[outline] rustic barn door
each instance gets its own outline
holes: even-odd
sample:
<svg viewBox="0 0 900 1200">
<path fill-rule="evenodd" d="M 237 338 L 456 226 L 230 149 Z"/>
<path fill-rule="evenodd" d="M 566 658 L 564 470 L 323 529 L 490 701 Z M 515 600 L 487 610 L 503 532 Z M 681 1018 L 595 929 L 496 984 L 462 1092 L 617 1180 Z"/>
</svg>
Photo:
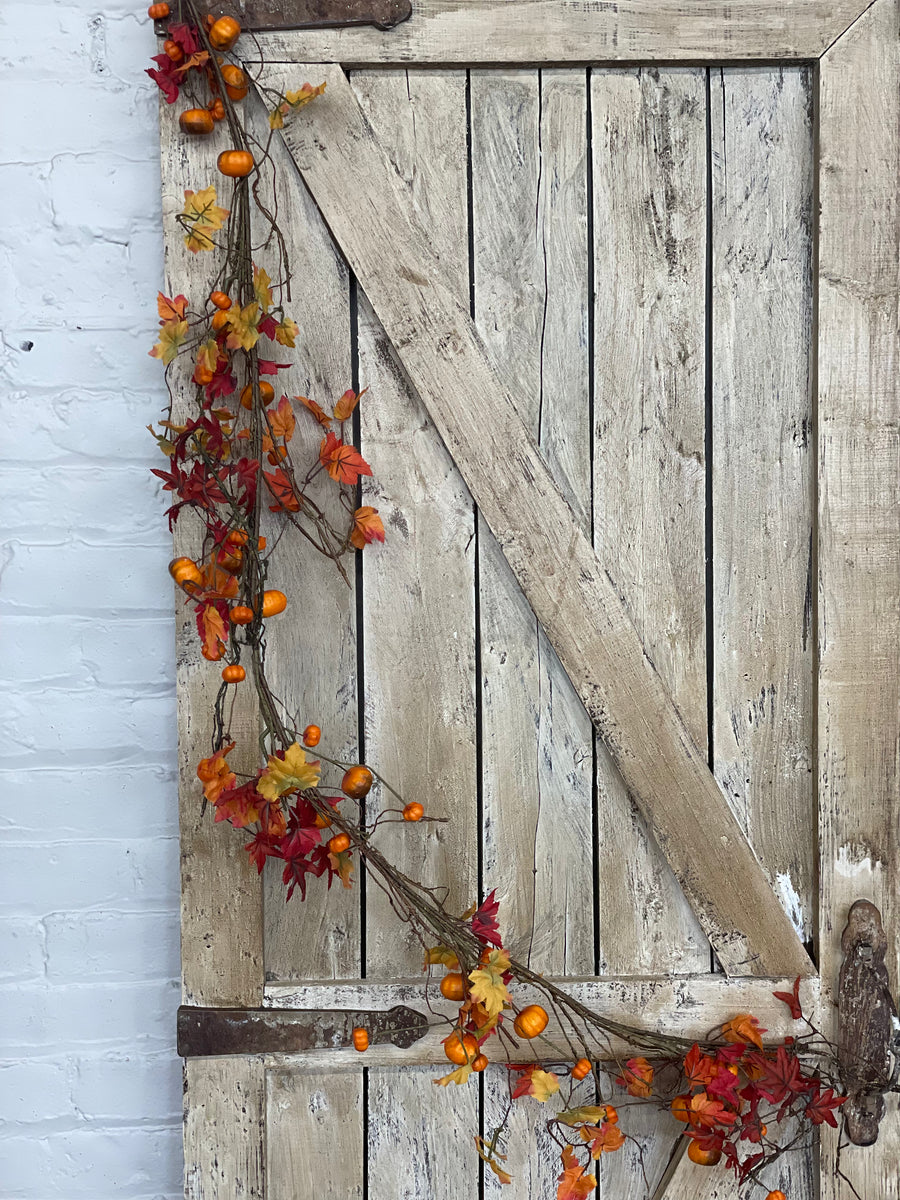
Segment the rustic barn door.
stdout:
<svg viewBox="0 0 900 1200">
<path fill-rule="evenodd" d="M 261 34 L 261 83 L 279 90 L 327 81 L 325 97 L 289 120 L 275 152 L 304 353 L 283 390 L 328 403 L 352 383 L 370 388 L 359 410 L 361 449 L 376 471 L 364 495 L 384 516 L 388 543 L 361 563 L 350 588 L 297 540 L 285 589 L 302 598 L 303 617 L 271 626 L 269 675 L 288 709 L 320 724 L 338 757 L 363 755 L 405 795 L 452 819 L 425 832 L 384 831 L 392 855 L 409 874 L 444 887 L 457 912 L 496 887 L 507 944 L 536 970 L 567 982 L 608 1013 L 696 1036 L 737 1011 L 753 1010 L 773 1033 L 786 1030 L 771 978 L 806 977 L 804 994 L 830 1029 L 842 931 L 851 902 L 866 897 L 882 909 L 896 989 L 900 591 L 897 304 L 900 65 L 897 0 L 682 5 L 415 0 L 411 20 L 387 32 L 365 27 Z M 556 1155 L 533 1152 L 545 1114 L 520 1106 L 508 1140 L 510 1188 L 481 1173 L 471 1134 L 495 1126 L 507 1090 L 502 1066 L 463 1088 L 435 1089 L 438 1033 L 405 1048 L 325 1049 L 327 1030 L 352 1025 L 333 1010 L 386 1011 L 398 1004 L 427 1015 L 420 952 L 374 883 L 286 904 L 277 876 L 259 883 L 234 835 L 200 816 L 193 766 L 211 731 L 197 726 L 214 684 L 186 648 L 181 665 L 184 1004 L 201 1008 L 323 1010 L 304 1055 L 248 1054 L 247 1021 L 236 1014 L 225 1042 L 186 1062 L 186 1193 L 195 1200 L 230 1197 L 460 1200 L 503 1193 L 524 1199 L 555 1195 Z M 185 158 L 171 111 L 164 112 L 163 154 L 170 279 L 203 281 L 175 233 L 176 187 L 205 187 L 220 145 Z M 865 1200 L 899 1196 L 900 1130 L 891 1109 L 875 1147 L 844 1152 L 841 1164 Z M 833 1172 L 836 1138 L 825 1135 L 821 1147 L 783 1159 L 771 1179 L 794 1200 L 851 1195 Z M 656 1115 L 633 1117 L 651 1193 L 665 1172 L 678 1132 Z M 681 1161 L 667 1173 L 666 1197 L 736 1196 L 729 1178 Z M 604 1162 L 599 1195 L 619 1200 L 649 1190 L 634 1152 Z"/>
</svg>

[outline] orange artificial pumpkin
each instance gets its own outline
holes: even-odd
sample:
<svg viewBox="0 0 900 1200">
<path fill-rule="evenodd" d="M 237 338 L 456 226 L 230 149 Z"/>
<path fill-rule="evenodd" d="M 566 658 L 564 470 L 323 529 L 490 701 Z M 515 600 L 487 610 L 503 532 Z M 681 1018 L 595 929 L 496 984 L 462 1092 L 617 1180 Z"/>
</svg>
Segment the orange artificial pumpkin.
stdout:
<svg viewBox="0 0 900 1200">
<path fill-rule="evenodd" d="M 190 594 L 198 589 L 203 584 L 203 577 L 201 572 L 194 561 L 186 557 L 179 557 L 172 560 L 169 565 L 169 571 L 178 586 Z"/>
<path fill-rule="evenodd" d="M 260 401 L 265 405 L 272 401 L 274 397 L 274 389 L 271 383 L 261 379 L 258 386 L 259 390 Z M 240 401 L 242 406 L 248 410 L 252 408 L 253 398 L 253 389 L 250 383 L 241 391 Z"/>
<path fill-rule="evenodd" d="M 242 69 L 232 64 L 227 64 L 221 68 L 222 78 L 225 84 L 226 93 L 234 101 L 242 100 L 247 95 L 249 87 L 247 76 Z"/>
<path fill-rule="evenodd" d="M 243 560 L 241 549 L 227 546 L 223 546 L 218 551 L 216 555 L 216 563 L 226 571 L 231 574 L 237 574 L 242 570 Z"/>
<path fill-rule="evenodd" d="M 417 802 L 413 802 L 406 805 L 402 811 L 403 819 L 409 822 L 417 822 L 422 819 L 424 812 L 423 806 Z"/>
<path fill-rule="evenodd" d="M 590 1073 L 592 1068 L 590 1060 L 581 1057 L 575 1064 L 572 1069 L 571 1074 L 572 1078 L 578 1081 L 583 1080 Z"/>
<path fill-rule="evenodd" d="M 171 61 L 176 64 L 182 61 L 184 57 L 184 51 L 178 43 L 170 39 L 164 41 L 163 48 L 164 52 Z"/>
<path fill-rule="evenodd" d="M 208 34 L 210 42 L 215 49 L 222 51 L 227 51 L 236 43 L 241 32 L 241 28 L 238 22 L 232 17 L 225 16 L 217 19 L 211 27 Z"/>
<path fill-rule="evenodd" d="M 233 607 L 230 611 L 230 619 L 233 625 L 247 625 L 253 622 L 253 610 L 248 606 L 241 605 Z"/>
<path fill-rule="evenodd" d="M 229 322 L 228 315 L 226 311 L 217 310 L 213 315 L 211 321 L 212 329 L 218 332 L 227 326 Z"/>
<path fill-rule="evenodd" d="M 716 1149 L 706 1150 L 702 1148 L 696 1140 L 692 1139 L 688 1149 L 688 1156 L 690 1160 L 699 1165 L 710 1166 L 714 1166 L 720 1161 L 722 1154 L 721 1150 Z"/>
<path fill-rule="evenodd" d="M 171 11 L 169 3 L 154 3 L 149 6 L 148 11 L 148 15 L 151 20 L 162 20 L 169 16 Z"/>
<path fill-rule="evenodd" d="M 319 744 L 321 736 L 321 729 L 317 725 L 311 724 L 304 729 L 302 736 L 302 740 L 307 747 L 314 747 Z"/>
<path fill-rule="evenodd" d="M 244 529 L 232 529 L 227 534 L 225 540 L 226 544 L 234 546 L 245 546 L 249 541 L 249 535 Z"/>
<path fill-rule="evenodd" d="M 352 1032 L 352 1039 L 354 1047 L 358 1052 L 363 1052 L 369 1047 L 369 1035 L 367 1031 L 364 1027 L 355 1027 Z"/>
<path fill-rule="evenodd" d="M 372 786 L 374 777 L 369 769 L 362 765 L 354 765 L 347 770 L 342 779 L 341 789 L 345 794 L 354 799 L 361 799 L 367 795 Z"/>
<path fill-rule="evenodd" d="M 223 644 L 219 643 L 213 651 L 209 651 L 205 645 L 201 649 L 202 656 L 209 661 L 218 661 L 225 655 L 225 647 Z"/>
<path fill-rule="evenodd" d="M 232 306 L 232 300 L 226 293 L 216 290 L 211 293 L 209 299 L 217 309 L 224 311 L 229 310 Z"/>
<path fill-rule="evenodd" d="M 461 1036 L 461 1031 L 457 1030 L 446 1039 L 444 1046 L 444 1051 L 447 1058 L 456 1065 L 464 1065 L 473 1061 L 479 1054 L 479 1047 L 476 1038 L 469 1032 Z"/>
<path fill-rule="evenodd" d="M 351 841 L 350 836 L 346 833 L 342 832 L 332 837 L 327 844 L 329 852 L 335 855 L 342 853 L 350 847 Z"/>
<path fill-rule="evenodd" d="M 313 823 L 315 827 L 321 829 L 329 827 L 332 823 L 330 818 L 323 813 L 316 813 Z"/>
<path fill-rule="evenodd" d="M 226 112 L 222 99 L 218 97 L 208 105 L 208 109 L 214 121 L 219 122 L 225 118 Z"/>
<path fill-rule="evenodd" d="M 690 1118 L 691 1104 L 690 1106 L 691 1098 L 689 1095 L 679 1095 L 674 1098 L 670 1105 L 671 1111 L 676 1120 L 685 1123 L 689 1122 Z"/>
<path fill-rule="evenodd" d="M 238 664 L 232 664 L 224 668 L 222 672 L 222 678 L 227 683 L 238 683 L 244 680 L 246 676 L 245 669 Z"/>
<path fill-rule="evenodd" d="M 263 595 L 262 610 L 262 616 L 265 618 L 281 613 L 285 610 L 287 603 L 287 599 L 284 593 L 278 590 L 273 589 L 264 591 Z"/>
<path fill-rule="evenodd" d="M 541 1034 L 548 1024 L 548 1013 L 539 1005 L 534 1004 L 524 1007 L 515 1019 L 514 1026 L 516 1034 L 523 1039 L 532 1039 Z"/>
<path fill-rule="evenodd" d="M 249 151 L 244 150 L 230 149 L 220 153 L 217 160 L 217 168 L 223 175 L 234 178 L 240 178 L 248 176 L 255 166 L 253 156 Z"/>
<path fill-rule="evenodd" d="M 489 1063 L 487 1056 L 480 1052 L 473 1061 L 471 1065 L 473 1072 L 479 1073 L 485 1070 L 485 1069 Z"/>
<path fill-rule="evenodd" d="M 454 972 L 446 975 L 440 982 L 440 992 L 446 999 L 457 1003 L 463 1000 L 465 995 L 465 985 L 462 974 Z"/>
<path fill-rule="evenodd" d="M 786 1200 L 786 1195 L 781 1189 L 776 1189 L 769 1192 L 766 1197 L 766 1200 Z"/>
<path fill-rule="evenodd" d="M 215 126 L 211 113 L 206 108 L 194 108 L 183 111 L 179 118 L 179 125 L 182 131 L 186 134 L 197 136 L 210 134 Z"/>
</svg>

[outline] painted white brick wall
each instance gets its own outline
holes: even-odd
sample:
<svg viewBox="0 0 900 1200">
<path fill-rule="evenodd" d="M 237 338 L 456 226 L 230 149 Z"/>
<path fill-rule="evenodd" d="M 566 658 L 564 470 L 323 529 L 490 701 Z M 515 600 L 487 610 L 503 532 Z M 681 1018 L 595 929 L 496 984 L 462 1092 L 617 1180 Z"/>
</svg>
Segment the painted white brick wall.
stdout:
<svg viewBox="0 0 900 1200">
<path fill-rule="evenodd" d="M 172 596 L 165 569 L 170 554 L 161 501 L 148 474 L 156 453 L 145 427 L 164 405 L 160 368 L 147 354 L 156 324 L 155 295 L 162 282 L 156 93 L 143 71 L 156 47 L 144 5 L 115 0 L 3 0 L 0 10 L 0 336 L 0 870 L 0 1194 L 7 1200 L 168 1200 L 181 1195 L 180 1066 L 174 1054 L 174 1019 L 178 998 L 178 866 L 175 787 Z"/>
</svg>

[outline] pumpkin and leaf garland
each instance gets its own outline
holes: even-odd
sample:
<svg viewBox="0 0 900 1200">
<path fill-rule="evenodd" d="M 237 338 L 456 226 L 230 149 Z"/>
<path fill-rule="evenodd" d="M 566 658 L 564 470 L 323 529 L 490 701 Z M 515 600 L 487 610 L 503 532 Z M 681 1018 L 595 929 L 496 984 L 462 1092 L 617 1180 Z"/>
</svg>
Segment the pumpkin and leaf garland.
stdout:
<svg viewBox="0 0 900 1200">
<path fill-rule="evenodd" d="M 417 801 L 406 802 L 366 764 L 337 762 L 318 750 L 323 731 L 313 723 L 298 732 L 268 686 L 265 669 L 265 622 L 288 610 L 290 598 L 268 580 L 277 577 L 277 552 L 260 533 L 260 515 L 267 508 L 334 562 L 346 581 L 345 557 L 386 538 L 377 509 L 359 504 L 358 481 L 373 471 L 346 434 L 363 392 L 347 389 L 327 411 L 318 398 L 278 394 L 277 380 L 301 332 L 290 312 L 290 271 L 275 204 L 263 197 L 262 167 L 274 174 L 270 141 L 294 111 L 316 99 L 326 86 L 306 83 L 282 95 L 260 85 L 232 55 L 241 27 L 232 17 L 201 18 L 192 0 L 150 6 L 150 17 L 167 23 L 163 48 L 148 71 L 169 104 L 184 100 L 178 126 L 188 142 L 227 128 L 227 143 L 216 159 L 219 178 L 197 191 L 186 190 L 178 221 L 189 253 L 218 255 L 215 284 L 206 296 L 158 296 L 159 328 L 151 353 L 167 368 L 186 357 L 193 366 L 153 435 L 169 463 L 154 472 L 174 499 L 166 514 L 172 529 L 186 510 L 199 520 L 198 552 L 170 563 L 172 577 L 193 610 L 201 655 L 222 665 L 212 750 L 196 767 L 206 805 L 246 837 L 245 850 L 260 873 L 269 859 L 280 864 L 287 897 L 305 897 L 310 876 L 351 887 L 354 855 L 361 855 L 423 947 L 426 972 L 443 971 L 438 991 L 459 1010 L 448 1022 L 443 1047 L 452 1069 L 434 1083 L 464 1086 L 493 1062 L 506 1063 L 510 1091 L 506 1113 L 490 1137 L 475 1137 L 476 1152 L 501 1183 L 509 1183 L 502 1146 L 512 1105 L 538 1103 L 557 1110 L 546 1123 L 561 1152 L 557 1200 L 589 1196 L 597 1186 L 595 1163 L 632 1141 L 618 1110 L 629 1103 L 653 1104 L 671 1113 L 673 1129 L 683 1126 L 691 1160 L 710 1166 L 723 1160 L 741 1180 L 751 1180 L 784 1153 L 807 1142 L 812 1127 L 835 1124 L 842 1097 L 832 1073 L 833 1049 L 802 1014 L 798 982 L 791 993 L 776 993 L 803 1029 L 777 1046 L 765 1046 L 755 1017 L 740 1013 L 702 1045 L 619 1024 L 592 1011 L 508 955 L 502 941 L 494 892 L 459 917 L 447 912 L 432 890 L 401 873 L 377 847 L 377 833 L 383 822 L 440 820 Z M 248 778 L 231 769 L 230 696 L 249 676 L 258 700 L 266 758 Z M 268 141 L 254 139 L 239 109 L 253 86 L 270 105 Z M 358 804 L 381 786 L 392 800 L 366 827 L 359 820 Z M 298 416 L 320 432 L 318 453 L 295 455 Z M 337 489 L 344 522 L 336 524 L 318 489 L 326 476 Z M 534 1063 L 512 1065 L 508 1052 L 525 1042 L 536 1046 Z M 544 1001 L 519 1006 L 513 985 L 526 985 Z M 611 1039 L 642 1052 L 616 1062 Z M 369 1033 L 360 1027 L 351 1036 L 357 1051 L 366 1051 Z M 596 1103 L 578 1102 L 590 1077 Z M 338 788 L 322 788 L 326 771 L 341 779 Z"/>
</svg>

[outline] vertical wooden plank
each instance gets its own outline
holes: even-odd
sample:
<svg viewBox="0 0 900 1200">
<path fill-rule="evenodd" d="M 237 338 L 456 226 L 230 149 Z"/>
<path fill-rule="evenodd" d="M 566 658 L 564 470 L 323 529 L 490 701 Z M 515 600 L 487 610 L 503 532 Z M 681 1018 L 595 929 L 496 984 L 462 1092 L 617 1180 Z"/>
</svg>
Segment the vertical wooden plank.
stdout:
<svg viewBox="0 0 900 1200">
<path fill-rule="evenodd" d="M 699 69 L 592 71 L 593 203 L 595 282 L 594 543 L 613 565 L 614 581 L 663 680 L 668 685 L 698 747 L 707 746 L 705 590 L 705 485 L 706 73 Z M 598 873 L 600 973 L 616 975 L 706 971 L 709 965 L 709 946 L 670 869 L 645 826 L 602 743 L 598 741 Z M 651 1182 L 660 1176 L 672 1144 L 666 1119 L 637 1107 L 628 1110 L 628 1132 L 637 1139 L 603 1165 L 604 1195 L 624 1194 L 644 1170 Z"/>
<path fill-rule="evenodd" d="M 532 431 L 587 531 L 590 511 L 590 432 L 588 378 L 586 79 L 584 71 L 472 71 L 470 88 L 475 324 L 518 401 L 519 412 Z M 479 556 L 482 721 L 483 891 L 496 889 L 507 942 L 514 956 L 549 974 L 593 973 L 592 733 L 591 722 L 485 522 L 479 520 Z M 516 1103 L 503 1145 L 513 1179 L 510 1197 L 550 1194 L 559 1169 L 540 1104 Z M 501 1121 L 509 1099 L 508 1072 L 499 1067 L 485 1073 L 484 1124 L 489 1135 Z M 484 1172 L 486 1194 L 493 1194 L 502 1186 L 492 1172 Z"/>
<path fill-rule="evenodd" d="M 813 760 L 812 506 L 811 409 L 813 100 L 811 68 L 714 69 L 711 78 L 713 276 L 712 299 L 712 371 L 714 772 L 802 938 L 812 938 L 816 919 Z"/>
<path fill-rule="evenodd" d="M 182 907 L 182 989 L 184 1002 L 200 1004 L 260 1004 L 263 978 L 261 889 L 240 842 L 231 830 L 215 825 L 209 810 L 201 819 L 202 793 L 196 774 L 197 761 L 211 752 L 213 703 L 221 680 L 219 671 L 200 657 L 192 605 L 176 593 L 177 676 L 176 681 L 179 741 L 179 775 Z M 189 154 L 172 105 L 160 104 L 161 161 L 165 247 L 165 287 L 169 295 L 185 294 L 194 310 L 202 309 L 217 268 L 215 256 L 189 253 L 176 218 L 184 206 L 184 189 L 199 190 L 215 182 L 222 205 L 230 205 L 230 186 L 215 171 L 216 145 L 192 140 Z M 256 763 L 257 719 L 254 705 L 244 696 L 237 701 L 232 726 L 234 736 L 243 761 L 236 769 L 251 769 Z M 174 363 L 168 374 L 176 401 L 175 416 L 186 411 L 185 397 L 194 393 L 190 378 L 194 366 L 184 358 Z M 176 525 L 173 553 L 196 555 L 202 530 L 187 514 Z"/>
<path fill-rule="evenodd" d="M 318 1200 L 355 1200 L 363 1196 L 363 1180 L 359 1165 L 363 1158 L 364 1117 L 358 1071 L 332 1071 L 326 1074 L 304 1071 L 271 1070 L 266 1073 L 267 1186 L 265 1200 L 299 1200 L 300 1196 L 315 1194 Z"/>
<path fill-rule="evenodd" d="M 614 564 L 615 580 L 659 674 L 671 690 L 697 746 L 706 748 L 705 559 L 705 415 L 706 121 L 705 72 L 687 69 L 593 71 L 592 92 L 595 299 L 594 543 L 603 558 Z M 598 751 L 600 966 L 601 974 L 701 971 L 708 968 L 708 945 L 669 869 L 644 826 L 602 745 Z"/>
<path fill-rule="evenodd" d="M 267 669 L 272 688 L 300 730 L 311 721 L 323 729 L 322 750 L 331 757 L 348 761 L 357 757 L 358 728 L 354 558 L 342 560 L 350 582 L 280 515 L 265 514 L 263 530 L 272 546 L 278 538 L 277 574 L 268 581 L 288 595 L 288 610 L 266 627 Z M 292 298 L 276 296 L 301 328 L 293 351 L 264 340 L 267 356 L 294 364 L 275 379 L 276 395 L 312 397 L 327 411 L 352 381 L 348 271 L 279 137 L 271 145 L 271 161 L 262 164 L 260 186 L 284 234 L 292 279 Z M 265 946 L 266 979 L 282 982 L 358 976 L 360 967 L 361 889 L 325 888 L 323 881 L 311 880 L 305 901 L 297 895 L 287 903 L 279 863 L 271 859 L 264 872 Z M 323 431 L 295 399 L 297 426 L 291 448 L 296 464 L 315 462 Z M 310 485 L 315 500 L 340 530 L 347 520 L 334 483 L 325 475 Z M 268 133 L 267 114 L 258 100 L 247 110 L 255 136 L 264 143 Z M 308 79 L 302 68 L 286 68 L 286 87 L 298 87 Z M 339 772 L 326 767 L 325 780 L 338 784 Z M 256 241 L 262 243 L 268 231 L 260 221 Z M 277 198 L 273 190 L 273 174 L 277 182 Z"/>
<path fill-rule="evenodd" d="M 447 890 L 449 908 L 462 912 L 476 896 L 478 819 L 475 766 L 474 519 L 470 495 L 419 399 L 407 383 L 378 320 L 361 293 L 359 300 L 359 371 L 361 384 L 371 389 L 360 405 L 361 449 L 376 473 L 364 488 L 365 502 L 379 508 L 388 534 L 386 545 L 366 551 L 362 581 L 366 756 L 407 800 L 419 799 L 429 812 L 451 818 L 448 825 L 387 825 L 379 835 L 379 844 L 405 872 Z M 466 124 L 465 73 L 381 71 L 354 73 L 352 85 L 372 125 L 388 147 L 392 163 L 433 234 L 447 283 L 462 299 L 467 293 Z M 428 1197 L 445 1200 L 476 1193 L 479 1167 L 470 1140 L 478 1127 L 478 1086 L 435 1088 L 436 1069 L 369 1069 L 369 1200 Z M 393 979 L 422 972 L 422 946 L 401 928 L 381 889 L 370 883 L 366 898 L 366 977 Z M 379 807 L 395 804 L 383 791 L 375 797 Z"/>
<path fill-rule="evenodd" d="M 185 1062 L 184 1125 L 185 1169 L 184 1188 L 186 1200 L 262 1200 L 267 1195 L 264 1150 L 265 1122 L 265 1072 L 260 1059 L 234 1057 L 230 1058 L 192 1059 Z"/>
<path fill-rule="evenodd" d="M 897 507 L 900 490 L 900 363 L 898 359 L 898 262 L 900 258 L 897 181 L 900 171 L 900 6 L 896 0 L 878 0 L 822 58 L 820 103 L 819 386 L 818 699 L 820 883 L 820 965 L 825 985 L 835 988 L 841 959 L 840 940 L 850 905 L 860 897 L 874 902 L 881 911 L 888 936 L 887 962 L 893 995 L 900 984 L 900 844 L 900 668 L 900 525 Z M 875 1147 L 844 1149 L 839 1163 L 861 1196 L 896 1200 L 900 1193 L 900 1129 L 896 1096 L 891 1096 Z M 850 1200 L 850 1187 L 834 1175 L 836 1135 L 825 1127 L 821 1168 L 822 1200 Z"/>
</svg>

